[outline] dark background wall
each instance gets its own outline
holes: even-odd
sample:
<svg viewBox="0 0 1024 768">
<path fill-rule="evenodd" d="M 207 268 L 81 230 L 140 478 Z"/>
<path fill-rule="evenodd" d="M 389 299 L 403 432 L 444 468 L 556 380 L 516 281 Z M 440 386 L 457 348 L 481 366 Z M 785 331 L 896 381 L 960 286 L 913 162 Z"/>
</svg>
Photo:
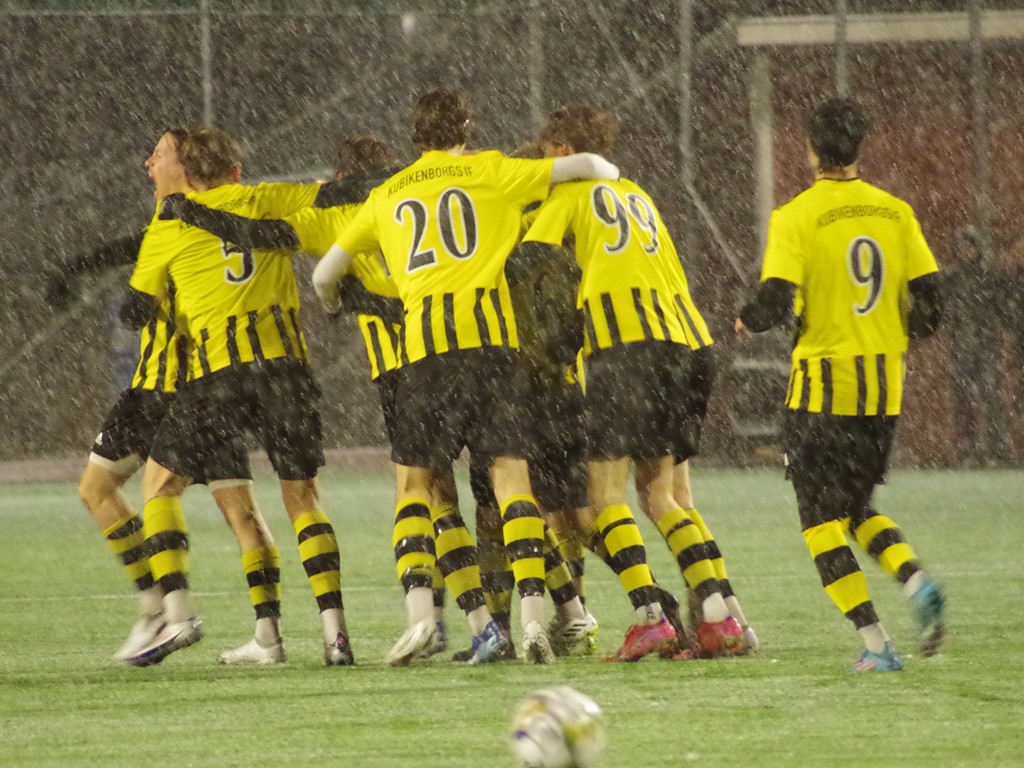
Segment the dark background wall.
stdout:
<svg viewBox="0 0 1024 768">
<path fill-rule="evenodd" d="M 478 109 L 477 145 L 511 150 L 535 130 L 531 110 L 582 99 L 616 111 L 624 121 L 622 140 L 611 158 L 653 193 L 680 247 L 699 303 L 713 328 L 725 371 L 739 350 L 730 335 L 731 321 L 745 287 L 699 220 L 686 218 L 681 184 L 678 2 L 525 3 L 388 3 L 242 2 L 212 2 L 213 122 L 248 142 L 247 178 L 306 177 L 329 165 L 331 141 L 347 131 L 376 130 L 411 158 L 406 119 L 416 94 L 438 83 L 459 83 L 470 90 Z M 164 126 L 203 119 L 200 20 L 187 4 L 144 2 L 90 2 L 73 6 L 93 13 L 66 14 L 68 3 L 0 5 L 0 296 L 0 459 L 85 454 L 123 380 L 132 342 L 110 319 L 128 275 L 124 270 L 80 281 L 78 302 L 59 312 L 42 301 L 41 277 L 52 263 L 146 225 L 153 195 L 141 165 Z M 941 264 L 952 269 L 970 261 L 959 230 L 972 222 L 969 59 L 965 45 L 852 46 L 850 85 L 876 118 L 862 175 L 912 202 Z M 750 49 L 702 46 L 692 69 L 696 186 L 748 278 L 758 269 L 753 139 L 749 107 Z M 995 243 L 1004 293 L 978 295 L 966 304 L 1005 313 L 980 331 L 977 343 L 997 365 L 985 374 L 998 382 L 982 399 L 999 398 L 991 421 L 1006 442 L 995 458 L 1015 461 L 1024 447 L 1014 442 L 1018 398 L 1015 313 L 1010 312 L 1022 205 L 1017 155 L 1022 136 L 1024 50 L 1019 43 L 987 44 Z M 317 309 L 307 285 L 311 265 L 302 260 L 298 269 L 307 307 L 304 320 L 325 393 L 328 443 L 341 447 L 383 444 L 381 425 L 357 331 L 350 319 L 328 320 Z M 954 463 L 978 458 L 959 438 L 965 405 L 951 329 L 913 349 L 900 458 L 919 463 Z M 823 47 L 772 51 L 777 203 L 806 186 L 801 124 L 811 104 L 834 89 L 831 50 Z M 706 447 L 711 458 L 744 462 L 758 446 L 736 441 L 728 414 L 744 410 L 777 413 L 778 376 L 743 387 L 727 375 L 715 396 Z M 831 2 L 696 2 L 696 37 L 706 39 L 733 16 L 828 12 Z M 963 3 L 850 2 L 849 11 L 963 10 Z M 540 59 L 530 53 L 530 12 L 538 21 Z M 539 63 L 540 101 L 532 101 L 529 67 Z"/>
</svg>

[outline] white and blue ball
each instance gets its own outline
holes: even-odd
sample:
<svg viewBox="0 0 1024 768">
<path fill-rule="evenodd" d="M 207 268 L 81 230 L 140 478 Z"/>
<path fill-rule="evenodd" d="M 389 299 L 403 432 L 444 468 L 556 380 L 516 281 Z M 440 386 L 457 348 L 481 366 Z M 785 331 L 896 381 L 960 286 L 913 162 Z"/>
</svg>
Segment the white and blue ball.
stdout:
<svg viewBox="0 0 1024 768">
<path fill-rule="evenodd" d="M 605 741 L 600 708 L 591 698 L 568 686 L 557 686 L 536 691 L 518 704 L 512 718 L 511 749 L 523 768 L 591 768 L 597 761 L 604 747 Z"/>
</svg>

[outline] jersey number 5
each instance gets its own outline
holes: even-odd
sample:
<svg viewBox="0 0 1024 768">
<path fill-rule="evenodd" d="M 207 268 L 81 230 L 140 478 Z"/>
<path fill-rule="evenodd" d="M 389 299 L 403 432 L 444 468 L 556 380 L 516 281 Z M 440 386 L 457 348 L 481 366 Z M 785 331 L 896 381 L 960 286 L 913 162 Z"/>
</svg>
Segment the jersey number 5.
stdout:
<svg viewBox="0 0 1024 768">
<path fill-rule="evenodd" d="M 464 190 L 457 188 L 447 188 L 438 199 L 434 224 L 438 229 L 441 243 L 448 254 L 458 260 L 467 260 L 475 254 L 478 243 L 478 232 L 477 217 L 472 200 Z M 430 222 L 428 208 L 422 200 L 412 198 L 401 201 L 395 208 L 394 218 L 397 223 L 404 224 L 411 219 L 413 230 L 407 266 L 407 274 L 437 264 L 437 251 L 433 248 L 423 248 L 423 242 Z"/>
<path fill-rule="evenodd" d="M 881 295 L 885 274 L 885 266 L 882 250 L 876 241 L 866 236 L 858 236 L 851 241 L 847 253 L 847 265 L 850 278 L 855 285 L 864 287 L 868 290 L 863 302 L 853 304 L 853 312 L 858 316 L 865 316 L 874 309 Z"/>
<path fill-rule="evenodd" d="M 226 259 L 233 259 L 240 256 L 240 263 L 232 262 L 224 267 L 224 280 L 231 285 L 241 285 L 247 282 L 252 278 L 255 271 L 255 260 L 252 252 L 233 244 L 222 241 L 222 256 Z"/>
</svg>

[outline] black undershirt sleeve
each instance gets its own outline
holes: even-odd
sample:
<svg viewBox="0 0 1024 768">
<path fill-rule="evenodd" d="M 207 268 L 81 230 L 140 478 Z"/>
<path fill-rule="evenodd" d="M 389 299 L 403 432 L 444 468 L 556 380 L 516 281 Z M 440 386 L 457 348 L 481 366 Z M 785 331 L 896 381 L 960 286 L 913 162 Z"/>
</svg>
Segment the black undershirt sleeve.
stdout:
<svg viewBox="0 0 1024 768">
<path fill-rule="evenodd" d="M 398 324 L 402 322 L 404 317 L 404 309 L 400 299 L 385 296 L 369 291 L 359 279 L 352 275 L 347 275 L 339 282 L 339 297 L 341 301 L 342 311 L 352 313 L 373 315 L 381 318 L 390 324 Z"/>
<path fill-rule="evenodd" d="M 924 338 L 933 334 L 939 327 L 942 315 L 943 303 L 940 287 L 939 273 L 930 273 L 910 281 L 908 285 L 911 301 L 908 318 L 908 328 L 910 338 Z"/>
<path fill-rule="evenodd" d="M 130 265 L 135 262 L 145 233 L 145 230 L 101 244 L 87 253 L 80 255 L 49 270 L 44 283 L 44 297 L 50 305 L 60 308 L 66 307 L 71 301 L 73 297 L 72 281 L 78 276 L 110 268 Z"/>
<path fill-rule="evenodd" d="M 120 310 L 120 321 L 131 330 L 138 331 L 145 327 L 156 315 L 159 305 L 159 301 L 156 297 L 129 287 L 127 291 Z"/>
<path fill-rule="evenodd" d="M 282 219 L 254 219 L 211 208 L 191 200 L 179 193 L 166 196 L 161 206 L 160 218 L 166 220 L 177 219 L 187 224 L 203 229 L 228 242 L 246 249 L 272 249 L 285 248 L 294 249 L 299 247 L 299 238 L 294 228 Z"/>
<path fill-rule="evenodd" d="M 760 284 L 753 298 L 744 305 L 739 313 L 739 317 L 748 330 L 755 332 L 762 332 L 783 324 L 789 318 L 797 286 L 793 283 L 777 278 L 769 278 Z"/>
</svg>

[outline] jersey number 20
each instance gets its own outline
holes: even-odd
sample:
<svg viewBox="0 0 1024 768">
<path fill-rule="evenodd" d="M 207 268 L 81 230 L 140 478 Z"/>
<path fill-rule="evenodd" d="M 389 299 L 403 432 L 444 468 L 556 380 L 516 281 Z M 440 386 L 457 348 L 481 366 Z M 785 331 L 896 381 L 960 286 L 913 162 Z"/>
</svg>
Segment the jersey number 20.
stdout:
<svg viewBox="0 0 1024 768">
<path fill-rule="evenodd" d="M 454 259 L 466 260 L 474 256 L 478 243 L 477 215 L 471 198 L 464 190 L 457 188 L 448 188 L 439 197 L 436 210 L 435 224 L 438 228 L 441 242 L 446 252 Z M 396 222 L 402 224 L 411 219 L 413 230 L 407 266 L 407 274 L 437 264 L 437 251 L 433 248 L 423 248 L 423 241 L 428 227 L 431 223 L 428 209 L 425 203 L 419 199 L 411 198 L 402 201 L 396 206 L 394 216 Z"/>
</svg>

